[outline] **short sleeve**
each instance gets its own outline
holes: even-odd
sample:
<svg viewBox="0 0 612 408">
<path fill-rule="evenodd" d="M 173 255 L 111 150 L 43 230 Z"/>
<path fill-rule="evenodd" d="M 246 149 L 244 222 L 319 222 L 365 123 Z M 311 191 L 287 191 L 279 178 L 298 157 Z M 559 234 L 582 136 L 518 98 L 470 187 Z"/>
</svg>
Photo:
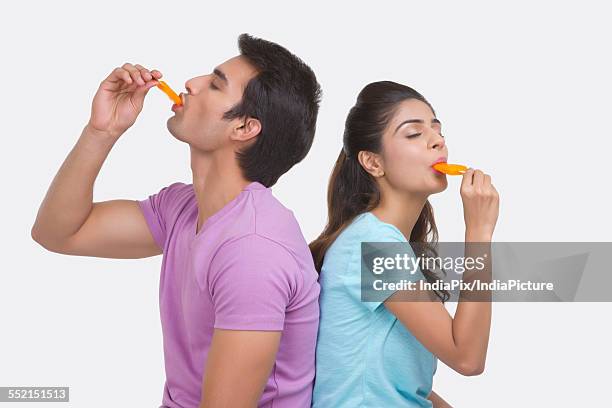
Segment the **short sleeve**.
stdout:
<svg viewBox="0 0 612 408">
<path fill-rule="evenodd" d="M 371 269 L 371 266 L 366 265 L 362 252 L 362 245 L 358 244 L 353 253 L 350 260 L 349 270 L 353 272 L 346 275 L 344 281 L 347 291 L 365 307 L 372 312 L 379 308 L 386 300 L 396 292 L 395 290 L 374 290 L 371 284 L 378 278 Z M 391 225 L 384 223 L 377 223 L 369 230 L 366 239 L 361 242 L 380 243 L 401 243 L 402 250 L 406 250 L 414 257 L 412 249 L 401 232 Z M 426 279 L 418 267 L 413 275 L 404 275 L 408 280 L 415 281 Z M 366 278 L 362 273 L 369 274 Z"/>
<path fill-rule="evenodd" d="M 167 228 L 169 222 L 172 205 L 180 188 L 186 184 L 181 182 L 177 182 L 163 188 L 158 192 L 143 200 L 139 200 L 138 203 L 154 239 L 160 248 L 164 249 L 165 245 Z"/>
<path fill-rule="evenodd" d="M 212 298 L 215 317 L 214 327 L 218 329 L 278 331 L 283 330 L 286 310 L 294 293 L 299 270 L 298 264 L 289 251 L 278 243 L 256 234 L 252 234 L 223 245 L 219 250 L 211 262 L 208 277 L 208 288 Z"/>
</svg>

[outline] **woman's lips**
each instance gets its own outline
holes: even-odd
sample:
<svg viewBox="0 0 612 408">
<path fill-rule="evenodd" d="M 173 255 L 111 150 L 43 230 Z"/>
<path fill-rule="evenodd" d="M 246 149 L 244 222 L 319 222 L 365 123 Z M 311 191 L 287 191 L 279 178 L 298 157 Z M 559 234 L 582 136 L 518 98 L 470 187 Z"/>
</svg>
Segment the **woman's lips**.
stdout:
<svg viewBox="0 0 612 408">
<path fill-rule="evenodd" d="M 183 107 L 183 105 L 173 104 L 171 108 L 172 111 L 177 112 L 177 111 L 182 109 Z"/>
<path fill-rule="evenodd" d="M 437 160 L 432 163 L 432 166 L 438 163 L 442 162 L 446 163 L 447 161 L 447 157 L 443 157 L 445 156 L 438 158 Z"/>
<path fill-rule="evenodd" d="M 440 163 L 446 163 L 448 158 L 443 156 L 439 158 L 429 167 L 438 175 L 441 174 L 441 175 L 445 175 L 445 173 L 439 171 L 433 167 L 435 164 Z"/>
</svg>

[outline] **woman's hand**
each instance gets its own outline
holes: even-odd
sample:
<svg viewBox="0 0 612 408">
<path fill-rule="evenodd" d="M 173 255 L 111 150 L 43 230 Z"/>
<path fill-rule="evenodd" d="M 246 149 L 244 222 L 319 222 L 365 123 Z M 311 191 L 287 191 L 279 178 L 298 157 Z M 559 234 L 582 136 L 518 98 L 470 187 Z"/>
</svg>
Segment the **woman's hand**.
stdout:
<svg viewBox="0 0 612 408">
<path fill-rule="evenodd" d="M 150 71 L 138 64 L 126 63 L 122 66 L 114 69 L 107 78 L 103 80 L 93 99 L 91 114 L 88 127 L 94 131 L 108 135 L 115 139 L 119 138 L 126 130 L 134 124 L 143 107 L 144 99 L 150 88 L 157 85 L 162 73 L 156 70 Z"/>
<path fill-rule="evenodd" d="M 466 236 L 477 237 L 481 239 L 491 239 L 497 221 L 499 210 L 499 196 L 497 191 L 491 182 L 491 176 L 482 172 L 481 170 L 469 168 L 463 176 L 460 192 L 463 202 L 464 214 L 464 218 L 466 226 Z"/>
</svg>

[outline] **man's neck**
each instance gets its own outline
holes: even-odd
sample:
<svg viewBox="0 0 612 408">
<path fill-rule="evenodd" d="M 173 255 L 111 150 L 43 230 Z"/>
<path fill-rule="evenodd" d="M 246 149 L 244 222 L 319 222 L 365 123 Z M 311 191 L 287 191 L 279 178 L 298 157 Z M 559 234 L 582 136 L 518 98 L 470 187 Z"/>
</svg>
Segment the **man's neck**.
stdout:
<svg viewBox="0 0 612 408">
<path fill-rule="evenodd" d="M 211 154 L 198 152 L 193 149 L 191 151 L 191 166 L 193 178 L 193 186 L 197 201 L 198 209 L 198 217 L 196 233 L 200 231 L 201 227 L 206 221 L 211 216 L 220 210 L 237 196 L 250 182 L 244 178 L 233 155 L 223 154 L 218 152 Z"/>
</svg>

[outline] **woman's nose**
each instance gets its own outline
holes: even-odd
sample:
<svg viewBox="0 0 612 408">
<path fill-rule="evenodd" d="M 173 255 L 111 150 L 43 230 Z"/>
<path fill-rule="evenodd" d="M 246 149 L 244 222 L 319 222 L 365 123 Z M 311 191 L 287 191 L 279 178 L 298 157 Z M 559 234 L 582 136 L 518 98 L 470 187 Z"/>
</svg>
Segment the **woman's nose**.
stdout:
<svg viewBox="0 0 612 408">
<path fill-rule="evenodd" d="M 185 84 L 185 88 L 188 92 L 189 94 L 193 94 L 193 79 L 189 79 Z"/>
<path fill-rule="evenodd" d="M 445 142 L 444 137 L 443 137 L 436 133 L 436 135 L 433 143 L 432 148 L 437 149 L 443 149 L 445 146 Z"/>
</svg>

